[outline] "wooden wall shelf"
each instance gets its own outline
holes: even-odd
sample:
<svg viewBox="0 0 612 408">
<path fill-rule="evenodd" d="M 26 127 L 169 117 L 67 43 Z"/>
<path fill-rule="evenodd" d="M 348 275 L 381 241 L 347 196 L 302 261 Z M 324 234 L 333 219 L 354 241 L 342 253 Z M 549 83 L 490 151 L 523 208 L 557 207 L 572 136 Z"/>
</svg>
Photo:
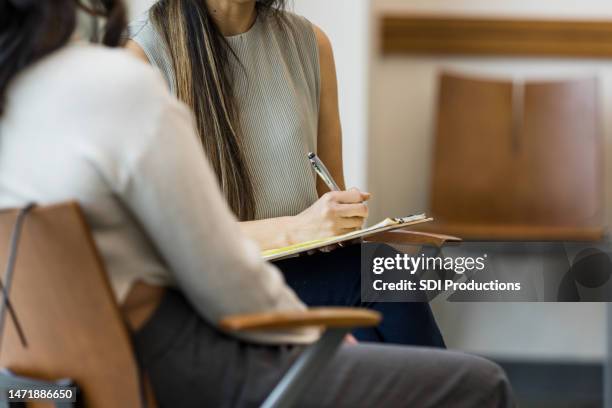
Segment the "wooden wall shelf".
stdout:
<svg viewBox="0 0 612 408">
<path fill-rule="evenodd" d="M 612 21 L 531 20 L 527 19 L 498 19 L 483 17 L 436 17 L 404 15 L 382 16 L 381 28 L 382 32 L 382 52 L 387 55 L 416 54 L 433 54 L 503 56 L 519 56 L 581 58 L 612 58 Z"/>
</svg>

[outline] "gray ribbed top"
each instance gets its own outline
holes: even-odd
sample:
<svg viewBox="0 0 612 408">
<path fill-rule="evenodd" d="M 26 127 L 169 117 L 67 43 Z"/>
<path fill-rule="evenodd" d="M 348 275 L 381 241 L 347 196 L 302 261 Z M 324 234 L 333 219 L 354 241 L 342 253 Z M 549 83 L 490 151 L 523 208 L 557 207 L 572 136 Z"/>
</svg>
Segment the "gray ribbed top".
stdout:
<svg viewBox="0 0 612 408">
<path fill-rule="evenodd" d="M 245 155 L 248 167 L 253 179 L 256 204 L 255 219 L 261 219 L 298 214 L 317 200 L 316 177 L 307 158 L 307 152 L 316 151 L 320 85 L 319 58 L 317 41 L 311 23 L 304 18 L 285 11 L 282 26 L 271 16 L 259 15 L 251 29 L 245 33 L 226 38 L 244 67 L 239 68 L 236 62 L 232 62 Z M 146 13 L 130 25 L 130 37 L 141 46 L 152 64 L 160 69 L 172 92 L 176 94 L 172 64 L 161 37 Z"/>
</svg>

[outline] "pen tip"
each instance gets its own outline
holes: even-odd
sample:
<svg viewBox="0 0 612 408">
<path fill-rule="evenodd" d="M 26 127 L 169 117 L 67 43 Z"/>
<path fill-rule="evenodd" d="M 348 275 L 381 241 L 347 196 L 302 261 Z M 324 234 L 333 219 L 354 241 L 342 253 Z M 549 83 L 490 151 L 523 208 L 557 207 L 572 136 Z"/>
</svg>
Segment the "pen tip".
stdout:
<svg viewBox="0 0 612 408">
<path fill-rule="evenodd" d="M 315 153 L 311 152 L 308 153 L 308 158 L 311 159 L 315 157 L 316 155 Z"/>
</svg>

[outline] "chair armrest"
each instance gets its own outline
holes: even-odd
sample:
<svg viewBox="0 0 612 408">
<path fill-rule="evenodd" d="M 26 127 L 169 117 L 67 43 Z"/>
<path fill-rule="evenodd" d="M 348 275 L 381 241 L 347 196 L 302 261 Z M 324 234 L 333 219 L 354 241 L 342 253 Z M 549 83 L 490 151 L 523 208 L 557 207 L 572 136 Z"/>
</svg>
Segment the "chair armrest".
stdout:
<svg viewBox="0 0 612 408">
<path fill-rule="evenodd" d="M 395 230 L 378 233 L 366 238 L 367 242 L 374 242 L 396 244 L 407 244 L 428 245 L 432 245 L 437 247 L 441 247 L 445 244 L 451 242 L 462 242 L 461 238 L 446 235 L 424 232 L 401 230 Z"/>
<path fill-rule="evenodd" d="M 221 320 L 219 324 L 221 329 L 228 331 L 268 330 L 277 329 L 287 329 L 310 326 L 330 328 L 336 328 L 369 327 L 378 325 L 381 320 L 381 315 L 377 312 L 365 309 L 351 308 L 312 308 L 304 311 L 286 312 L 277 312 L 229 316 Z"/>
<path fill-rule="evenodd" d="M 331 359 L 344 340 L 346 335 L 355 327 L 367 327 L 377 325 L 381 320 L 381 314 L 370 310 L 353 308 L 312 308 L 304 311 L 266 313 L 230 316 L 220 321 L 220 327 L 227 331 L 237 331 L 279 329 L 288 329 L 309 326 L 322 327 L 326 329 L 319 340 L 305 348 L 261 406 L 261 408 L 285 408 L 298 406 L 300 396 L 306 391 L 306 387 L 319 376 L 320 371 Z"/>
</svg>

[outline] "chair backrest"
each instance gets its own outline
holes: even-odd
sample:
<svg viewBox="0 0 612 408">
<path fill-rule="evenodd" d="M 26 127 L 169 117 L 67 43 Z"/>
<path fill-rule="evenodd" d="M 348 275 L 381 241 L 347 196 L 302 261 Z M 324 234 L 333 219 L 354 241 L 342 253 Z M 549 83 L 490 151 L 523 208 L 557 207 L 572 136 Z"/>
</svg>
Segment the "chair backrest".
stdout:
<svg viewBox="0 0 612 408">
<path fill-rule="evenodd" d="M 23 226 L 10 297 L 28 342 L 28 348 L 23 348 L 11 319 L 6 319 L 0 352 L 0 367 L 6 367 L 17 374 L 47 380 L 72 378 L 81 390 L 86 407 L 140 407 L 139 375 L 131 344 L 130 336 L 113 295 L 102 264 L 83 216 L 76 202 L 52 206 L 35 208 L 27 217 Z M 6 263 L 9 245 L 9 238 L 16 219 L 17 211 L 0 212 L 0 260 L 3 268 Z"/>
<path fill-rule="evenodd" d="M 530 226 L 542 231 L 549 227 L 564 231 L 580 228 L 600 227 L 603 223 L 603 173 L 602 144 L 599 120 L 597 81 L 591 78 L 563 81 L 515 83 L 511 81 L 471 78 L 445 73 L 440 78 L 438 109 L 431 196 L 431 212 L 434 217 L 444 223 L 458 225 Z"/>
</svg>

